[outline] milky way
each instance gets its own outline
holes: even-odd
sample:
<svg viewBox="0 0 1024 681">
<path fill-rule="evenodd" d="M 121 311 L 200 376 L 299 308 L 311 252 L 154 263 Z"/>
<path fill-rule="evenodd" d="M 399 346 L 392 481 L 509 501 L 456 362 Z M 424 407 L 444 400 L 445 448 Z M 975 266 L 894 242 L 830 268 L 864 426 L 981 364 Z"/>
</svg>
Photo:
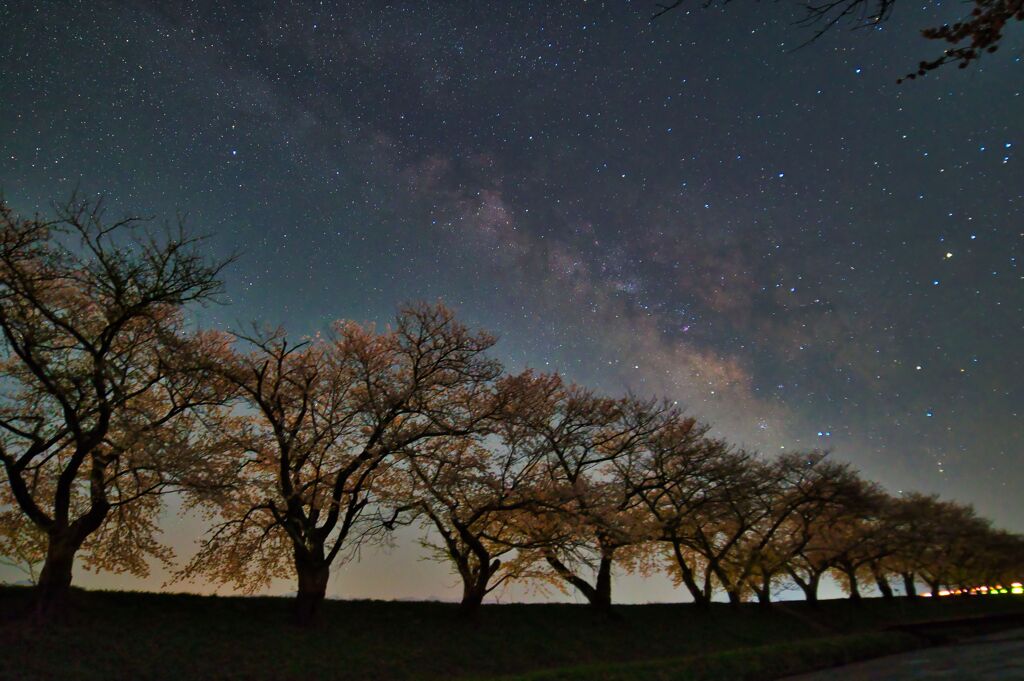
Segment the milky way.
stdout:
<svg viewBox="0 0 1024 681">
<path fill-rule="evenodd" d="M 776 2 L 679 11 L 650 23 L 652 3 L 410 3 L 292 3 L 280 8 L 224 9 L 216 3 L 13 3 L 0 6 L 0 187 L 15 208 L 29 213 L 78 190 L 105 195 L 110 210 L 170 217 L 181 211 L 219 254 L 242 253 L 225 278 L 232 304 L 195 312 L 198 322 L 227 329 L 255 318 L 308 334 L 339 318 L 386 321 L 401 301 L 444 298 L 467 321 L 500 334 L 498 354 L 508 367 L 554 370 L 606 391 L 664 395 L 714 424 L 717 433 L 767 453 L 825 447 L 894 491 L 916 489 L 967 501 L 1009 529 L 1023 531 L 1021 449 L 1024 433 L 1024 284 L 1019 259 L 1024 239 L 1024 31 L 1010 27 L 1003 50 L 965 71 L 944 69 L 902 86 L 895 79 L 938 50 L 916 30 L 955 17 L 959 8 L 899 6 L 894 19 L 875 30 L 837 30 L 799 51 L 809 31 L 792 24 L 800 13 Z M 420 591 L 373 586 L 360 594 L 438 594 L 444 578 Z M 186 555 L 192 535 L 169 522 L 171 538 Z"/>
</svg>

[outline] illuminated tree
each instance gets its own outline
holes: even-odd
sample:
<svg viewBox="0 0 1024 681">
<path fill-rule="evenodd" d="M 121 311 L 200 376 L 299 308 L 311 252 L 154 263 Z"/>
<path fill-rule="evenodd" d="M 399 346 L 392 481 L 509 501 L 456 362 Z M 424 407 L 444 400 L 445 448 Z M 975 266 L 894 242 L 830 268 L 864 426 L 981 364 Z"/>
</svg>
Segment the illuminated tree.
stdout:
<svg viewBox="0 0 1024 681">
<path fill-rule="evenodd" d="M 933 596 L 937 596 L 942 587 L 973 586 L 972 582 L 984 582 L 987 576 L 985 568 L 986 545 L 993 532 L 989 520 L 978 517 L 971 506 L 932 497 L 917 496 L 910 499 L 911 509 L 916 515 L 915 529 L 918 533 L 917 541 L 912 545 L 906 556 L 908 568 L 913 566 L 915 575 L 928 585 Z"/>
<path fill-rule="evenodd" d="M 770 523 L 774 482 L 767 465 L 752 453 L 741 450 L 726 450 L 716 459 L 711 478 L 716 486 L 708 502 L 695 517 L 691 528 L 690 547 L 704 558 L 706 571 L 717 580 L 733 605 L 741 602 L 760 542 L 754 538 L 755 527 Z M 770 536 L 771 530 L 766 528 L 764 536 Z M 752 543 L 748 549 L 743 545 L 747 542 Z"/>
<path fill-rule="evenodd" d="M 483 354 L 495 341 L 486 333 L 472 333 L 443 306 L 415 305 L 402 310 L 393 329 L 381 331 L 351 322 L 338 322 L 329 337 L 319 337 L 292 344 L 283 330 L 239 338 L 253 349 L 226 359 L 222 372 L 239 390 L 248 414 L 232 434 L 235 457 L 243 462 L 234 490 L 220 499 L 215 511 L 218 520 L 182 576 L 203 574 L 251 593 L 274 577 L 297 576 L 296 620 L 301 624 L 310 623 L 324 598 L 332 564 L 366 540 L 382 533 L 392 522 L 379 500 L 399 496 L 394 488 L 407 484 L 407 478 L 395 468 L 397 454 L 430 438 L 470 435 L 479 428 L 489 403 L 488 387 L 501 368 Z"/>
<path fill-rule="evenodd" d="M 644 442 L 642 447 L 635 448 L 617 462 L 621 477 L 631 494 L 637 497 L 650 518 L 652 538 L 670 548 L 673 578 L 685 585 L 696 603 L 707 604 L 712 596 L 712 575 L 700 553 L 693 549 L 697 518 L 709 512 L 717 489 L 734 472 L 719 464 L 727 449 L 723 441 L 706 438 L 708 426 L 674 412 Z"/>
<path fill-rule="evenodd" d="M 940 501 L 937 496 L 928 496 L 913 492 L 906 495 L 892 498 L 889 503 L 887 517 L 893 550 L 881 561 L 884 569 L 902 580 L 904 596 L 917 596 L 916 579 L 920 561 L 927 550 L 930 535 L 933 530 L 932 516 Z"/>
<path fill-rule="evenodd" d="M 667 408 L 631 397 L 616 399 L 601 396 L 579 386 L 565 384 L 557 375 L 520 376 L 523 408 L 501 414 L 513 428 L 521 429 L 524 445 L 543 454 L 543 483 L 538 484 L 539 498 L 528 523 L 523 526 L 524 544 L 541 547 L 524 553 L 523 560 L 537 559 L 546 563 L 547 570 L 539 575 L 554 585 L 570 585 L 598 609 L 610 608 L 613 564 L 617 559 L 624 564 L 635 563 L 650 538 L 647 518 L 637 499 L 619 477 L 615 462 L 637 447 L 659 427 Z"/>
<path fill-rule="evenodd" d="M 33 523 L 25 522 L 20 516 L 20 510 L 13 509 L 0 512 L 0 565 L 6 565 L 18 571 L 34 586 L 38 581 L 40 569 L 46 557 L 47 545 L 47 535 Z"/>
<path fill-rule="evenodd" d="M 1021 581 L 1024 568 L 1024 537 L 1003 530 L 991 529 L 975 542 L 974 555 L 976 559 L 972 572 L 961 580 L 959 586 L 964 588 L 988 585 L 999 585 L 1004 586 Z"/>
<path fill-rule="evenodd" d="M 776 497 L 767 525 L 770 534 L 757 527 L 754 531 L 760 549 L 755 558 L 755 574 L 761 583 L 753 587 L 762 601 L 770 599 L 771 580 L 779 579 L 784 575 L 803 591 L 808 601 L 816 601 L 821 576 L 827 571 L 833 556 L 823 536 L 831 522 L 845 510 L 851 501 L 857 499 L 861 489 L 861 480 L 849 465 L 830 460 L 825 452 L 785 454 L 774 461 L 771 469 L 777 482 Z"/>
<path fill-rule="evenodd" d="M 100 203 L 72 200 L 51 220 L 18 218 L 7 204 L 0 204 L 0 325 L 4 354 L 0 364 L 0 506 L 9 509 L 0 516 L 6 538 L 21 548 L 45 535 L 45 550 L 37 586 L 37 616 L 46 618 L 60 611 L 70 588 L 74 559 L 83 548 L 87 566 L 146 574 L 146 557 L 168 558 L 169 552 L 156 541 L 155 517 L 161 506 L 159 495 L 173 485 L 202 479 L 209 434 L 204 427 L 203 411 L 217 407 L 224 395 L 196 361 L 217 338 L 188 332 L 182 316 L 183 305 L 209 300 L 221 290 L 217 278 L 222 263 L 210 263 L 198 253 L 199 240 L 180 227 L 162 234 L 141 230 L 137 219 L 106 222 Z M 34 529 L 17 529 L 21 523 L 31 523 Z"/>
<path fill-rule="evenodd" d="M 860 490 L 848 497 L 827 524 L 820 524 L 819 533 L 829 556 L 829 566 L 836 575 L 840 577 L 842 586 L 852 600 L 860 600 L 861 596 L 859 585 L 862 577 L 871 566 L 889 555 L 891 548 L 887 519 L 889 498 L 877 484 L 861 480 Z"/>
<path fill-rule="evenodd" d="M 411 478 L 408 489 L 399 488 L 399 502 L 423 518 L 436 533 L 436 539 L 428 535 L 423 542 L 434 555 L 451 563 L 463 583 L 462 608 L 467 614 L 475 611 L 487 595 L 509 580 L 523 577 L 524 562 L 507 559 L 519 549 L 525 548 L 522 526 L 530 521 L 529 509 L 536 509 L 541 492 L 537 484 L 541 481 L 543 454 L 523 431 L 508 420 L 501 417 L 489 419 L 486 430 L 476 437 L 437 438 L 406 449 L 404 463 Z M 496 414 L 528 407 L 520 388 L 528 383 L 514 377 L 501 380 L 493 398 Z"/>
<path fill-rule="evenodd" d="M 834 501 L 833 476 L 843 471 L 845 467 L 828 462 L 823 452 L 785 454 L 761 466 L 761 474 L 771 483 L 755 500 L 754 511 L 761 518 L 738 543 L 728 562 L 736 580 L 747 580 L 751 591 L 755 593 L 762 604 L 770 603 L 773 587 L 780 583 L 791 560 L 806 544 L 809 538 L 806 530 L 809 519 L 822 512 L 824 506 Z"/>
</svg>

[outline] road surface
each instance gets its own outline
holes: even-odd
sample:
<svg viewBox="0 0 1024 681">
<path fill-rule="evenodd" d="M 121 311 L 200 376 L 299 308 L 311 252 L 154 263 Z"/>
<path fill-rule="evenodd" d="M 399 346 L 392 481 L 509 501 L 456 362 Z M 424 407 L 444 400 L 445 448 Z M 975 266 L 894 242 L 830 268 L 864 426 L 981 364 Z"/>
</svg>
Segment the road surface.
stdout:
<svg viewBox="0 0 1024 681">
<path fill-rule="evenodd" d="M 908 681 L 931 680 L 968 681 L 991 681 L 1024 680 L 1024 629 L 1014 629 L 980 637 L 967 639 L 955 644 L 924 649 L 802 675 L 787 677 L 784 681 Z"/>
</svg>

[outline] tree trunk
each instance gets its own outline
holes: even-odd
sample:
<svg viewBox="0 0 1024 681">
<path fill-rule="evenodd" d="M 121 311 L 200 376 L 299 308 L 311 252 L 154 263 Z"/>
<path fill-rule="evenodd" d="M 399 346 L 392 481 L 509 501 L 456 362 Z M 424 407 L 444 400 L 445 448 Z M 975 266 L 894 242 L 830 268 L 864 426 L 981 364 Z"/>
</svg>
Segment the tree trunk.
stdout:
<svg viewBox="0 0 1024 681">
<path fill-rule="evenodd" d="M 472 615 L 477 612 L 488 592 L 489 583 L 491 578 L 497 571 L 501 564 L 501 560 L 495 559 L 488 565 L 482 565 L 476 574 L 463 574 L 463 593 L 460 605 L 460 610 L 463 615 Z"/>
<path fill-rule="evenodd" d="M 686 560 L 682 552 L 680 542 L 673 542 L 673 549 L 675 558 L 680 569 L 680 573 L 684 584 L 692 596 L 695 603 L 702 606 L 706 606 L 710 603 L 710 599 L 706 597 L 701 588 L 697 583 L 692 570 Z"/>
<path fill-rule="evenodd" d="M 932 597 L 939 597 L 939 593 L 941 589 L 941 583 L 937 581 L 935 582 L 928 582 L 928 583 Z"/>
<path fill-rule="evenodd" d="M 758 600 L 759 605 L 763 606 L 767 606 L 771 604 L 771 587 L 766 585 L 763 589 L 755 589 Z"/>
<path fill-rule="evenodd" d="M 57 513 L 65 520 L 48 530 L 47 553 L 36 589 L 34 616 L 39 622 L 59 618 L 65 613 L 71 585 L 74 557 L 86 538 L 100 527 L 108 514 L 110 506 L 102 493 L 102 489 L 94 482 L 91 491 L 91 501 L 88 511 L 70 524 L 66 524 L 67 512 L 66 504 L 63 513 Z M 94 462 L 92 476 L 102 478 L 103 467 Z"/>
<path fill-rule="evenodd" d="M 879 565 L 876 563 L 871 563 L 870 566 L 871 573 L 881 597 L 886 600 L 890 600 L 894 598 L 893 590 L 889 581 Z"/>
<path fill-rule="evenodd" d="M 859 586 L 855 568 L 844 572 L 848 581 L 849 595 L 849 599 L 857 601 L 861 600 L 861 595 L 859 591 Z"/>
<path fill-rule="evenodd" d="M 802 587 L 808 602 L 817 604 L 818 600 L 818 591 L 820 583 L 821 575 L 820 573 L 818 574 L 813 574 L 807 584 Z"/>
<path fill-rule="evenodd" d="M 471 583 L 464 583 L 463 588 L 463 594 L 460 603 L 460 612 L 464 615 L 471 615 L 476 613 L 481 605 L 486 594 L 485 589 L 481 589 L 478 583 L 475 582 Z"/>
<path fill-rule="evenodd" d="M 905 596 L 910 597 L 915 597 L 917 593 L 914 573 L 910 572 L 902 573 Z"/>
<path fill-rule="evenodd" d="M 72 571 L 75 554 L 81 543 L 67 534 L 55 534 L 49 536 L 46 557 L 35 590 L 35 617 L 42 621 L 48 621 L 59 617 L 65 613 L 72 580 Z"/>
<path fill-rule="evenodd" d="M 733 582 L 721 567 L 717 561 L 709 561 L 707 571 L 708 575 L 714 574 L 722 587 L 726 592 L 730 605 L 736 606 L 740 605 L 742 601 L 740 591 L 742 585 L 739 581 Z"/>
<path fill-rule="evenodd" d="M 811 573 L 806 582 L 794 571 L 796 570 L 788 570 L 790 576 L 803 592 L 808 603 L 816 604 L 818 601 L 818 588 L 820 581 L 820 574 Z"/>
<path fill-rule="evenodd" d="M 602 610 L 610 610 L 611 602 L 611 570 L 612 560 L 610 556 L 601 558 L 596 583 L 592 585 L 574 573 L 553 554 L 548 554 L 545 559 L 555 570 L 557 574 L 574 587 L 587 598 L 589 605 Z"/>
<path fill-rule="evenodd" d="M 296 566 L 298 577 L 298 589 L 295 604 L 295 623 L 303 627 L 312 625 L 324 599 L 330 574 L 330 567 L 328 563 L 301 558 L 296 551 Z"/>
</svg>

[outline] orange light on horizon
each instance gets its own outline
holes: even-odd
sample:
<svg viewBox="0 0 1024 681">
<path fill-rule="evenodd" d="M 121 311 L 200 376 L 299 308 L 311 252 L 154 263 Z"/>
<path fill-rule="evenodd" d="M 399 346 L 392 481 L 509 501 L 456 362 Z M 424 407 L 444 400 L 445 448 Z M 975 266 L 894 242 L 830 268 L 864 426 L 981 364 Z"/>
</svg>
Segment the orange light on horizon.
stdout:
<svg viewBox="0 0 1024 681">
<path fill-rule="evenodd" d="M 1024 582 L 1015 581 L 1011 583 L 1008 588 L 1000 584 L 989 586 L 985 585 L 967 588 L 945 589 L 940 590 L 937 595 L 941 597 L 961 595 L 986 595 L 1005 594 L 1024 595 Z M 934 595 L 930 592 L 919 593 L 919 597 L 929 598 Z"/>
</svg>

